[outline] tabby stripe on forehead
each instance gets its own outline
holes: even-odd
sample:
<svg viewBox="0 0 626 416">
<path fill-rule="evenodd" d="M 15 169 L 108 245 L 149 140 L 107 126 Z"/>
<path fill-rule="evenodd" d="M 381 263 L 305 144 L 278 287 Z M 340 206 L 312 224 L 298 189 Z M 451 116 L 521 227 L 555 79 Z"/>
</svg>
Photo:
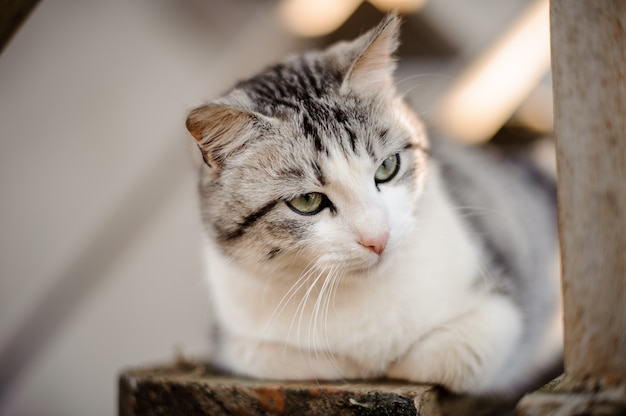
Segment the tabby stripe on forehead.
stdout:
<svg viewBox="0 0 626 416">
<path fill-rule="evenodd" d="M 314 173 L 319 185 L 322 186 L 326 185 L 326 179 L 319 164 L 319 163 L 316 162 L 312 164 Z"/>
<path fill-rule="evenodd" d="M 251 91 L 257 96 L 257 98 L 262 100 L 268 105 L 273 107 L 278 104 L 296 110 L 300 108 L 293 102 L 277 97 L 277 91 L 273 90 L 269 85 L 260 83 L 250 87 Z"/>
<path fill-rule="evenodd" d="M 289 98 L 290 96 L 289 92 L 286 88 L 286 85 L 284 81 L 285 77 L 282 73 L 282 68 L 275 68 L 279 73 L 271 75 L 277 75 L 270 77 L 271 86 L 275 92 L 273 97 L 277 99 L 282 98 Z"/>
<path fill-rule="evenodd" d="M 349 125 L 349 120 L 347 115 L 344 111 L 337 107 L 335 107 L 332 109 L 335 120 L 345 129 L 346 133 L 347 132 L 351 148 L 353 153 L 356 153 L 356 146 L 357 138 L 355 133 L 353 129 Z"/>
<path fill-rule="evenodd" d="M 315 148 L 317 152 L 321 152 L 325 150 L 320 137 L 318 129 L 315 125 L 311 117 L 307 114 L 302 114 L 302 127 L 306 135 L 313 138 Z"/>
<path fill-rule="evenodd" d="M 368 138 L 365 143 L 366 149 L 366 150 L 372 161 L 376 161 L 377 159 L 377 155 L 374 149 L 374 145 L 371 138 Z"/>
<path fill-rule="evenodd" d="M 232 240 L 239 238 L 245 234 L 257 221 L 270 212 L 281 200 L 275 200 L 268 203 L 256 211 L 250 214 L 243 218 L 243 221 L 239 223 L 236 229 L 226 234 L 223 239 L 227 241 Z"/>
<path fill-rule="evenodd" d="M 308 81 L 308 85 L 312 88 L 314 93 L 316 97 L 321 97 L 323 93 L 323 89 L 319 79 L 313 73 L 309 64 L 307 60 L 303 58 L 301 61 L 301 66 L 302 70 Z"/>
</svg>

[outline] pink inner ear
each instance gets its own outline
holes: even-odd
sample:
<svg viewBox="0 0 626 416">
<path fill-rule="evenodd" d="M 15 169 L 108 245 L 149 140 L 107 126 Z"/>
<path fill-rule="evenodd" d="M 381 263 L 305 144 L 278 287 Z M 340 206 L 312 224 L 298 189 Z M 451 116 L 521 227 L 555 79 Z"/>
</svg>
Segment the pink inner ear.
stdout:
<svg viewBox="0 0 626 416">
<path fill-rule="evenodd" d="M 219 164 L 225 158 L 229 156 L 231 152 L 247 140 L 257 116 L 243 109 L 231 106 L 219 104 L 209 104 L 192 110 L 187 118 L 186 125 L 190 133 L 196 140 L 202 152 L 205 162 L 211 165 Z"/>
<path fill-rule="evenodd" d="M 395 60 L 392 55 L 398 47 L 399 28 L 400 22 L 397 16 L 391 15 L 377 28 L 371 33 L 363 36 L 373 36 L 362 52 L 356 60 L 345 79 L 343 89 L 348 88 L 354 90 L 358 90 L 362 92 L 369 93 L 392 84 L 392 74 L 395 69 Z"/>
</svg>

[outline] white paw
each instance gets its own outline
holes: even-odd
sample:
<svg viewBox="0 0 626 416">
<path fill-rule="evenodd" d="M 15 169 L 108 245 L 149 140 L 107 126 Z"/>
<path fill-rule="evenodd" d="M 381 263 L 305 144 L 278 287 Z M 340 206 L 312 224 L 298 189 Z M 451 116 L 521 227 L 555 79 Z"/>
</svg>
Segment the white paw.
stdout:
<svg viewBox="0 0 626 416">
<path fill-rule="evenodd" d="M 506 298 L 491 298 L 469 313 L 453 321 L 436 328 L 416 341 L 407 352 L 390 366 L 386 373 L 388 377 L 439 384 L 455 392 L 464 393 L 479 393 L 503 391 L 516 381 L 508 371 L 505 379 L 499 379 L 499 375 L 513 355 L 515 348 L 519 343 L 522 330 L 521 318 L 516 308 Z"/>
</svg>

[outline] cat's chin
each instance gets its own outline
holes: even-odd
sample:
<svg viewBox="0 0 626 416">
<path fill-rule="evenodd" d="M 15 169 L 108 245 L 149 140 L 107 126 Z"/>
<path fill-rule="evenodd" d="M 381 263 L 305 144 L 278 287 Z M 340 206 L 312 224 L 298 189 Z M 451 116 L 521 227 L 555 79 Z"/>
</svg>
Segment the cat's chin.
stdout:
<svg viewBox="0 0 626 416">
<path fill-rule="evenodd" d="M 386 262 L 387 256 L 381 255 L 373 259 L 366 262 L 361 262 L 354 264 L 344 264 L 340 266 L 346 278 L 366 278 L 376 273 Z"/>
</svg>

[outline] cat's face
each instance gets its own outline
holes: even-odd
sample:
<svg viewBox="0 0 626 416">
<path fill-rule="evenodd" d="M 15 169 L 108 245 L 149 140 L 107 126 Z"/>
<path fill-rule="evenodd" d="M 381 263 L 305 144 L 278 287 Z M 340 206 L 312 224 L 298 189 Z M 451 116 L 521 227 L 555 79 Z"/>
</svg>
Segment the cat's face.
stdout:
<svg viewBox="0 0 626 416">
<path fill-rule="evenodd" d="M 341 44 L 325 52 L 304 55 L 275 66 L 243 83 L 220 101 L 197 109 L 190 114 L 187 125 L 200 144 L 206 162 L 201 183 L 203 219 L 210 235 L 226 255 L 249 270 L 332 270 L 347 274 L 360 273 L 378 266 L 401 245 L 405 236 L 414 226 L 414 207 L 426 179 L 426 141 L 421 125 L 398 97 L 391 83 L 392 62 L 390 55 L 395 45 L 397 21 L 390 19 L 376 29 L 349 44 Z"/>
</svg>

